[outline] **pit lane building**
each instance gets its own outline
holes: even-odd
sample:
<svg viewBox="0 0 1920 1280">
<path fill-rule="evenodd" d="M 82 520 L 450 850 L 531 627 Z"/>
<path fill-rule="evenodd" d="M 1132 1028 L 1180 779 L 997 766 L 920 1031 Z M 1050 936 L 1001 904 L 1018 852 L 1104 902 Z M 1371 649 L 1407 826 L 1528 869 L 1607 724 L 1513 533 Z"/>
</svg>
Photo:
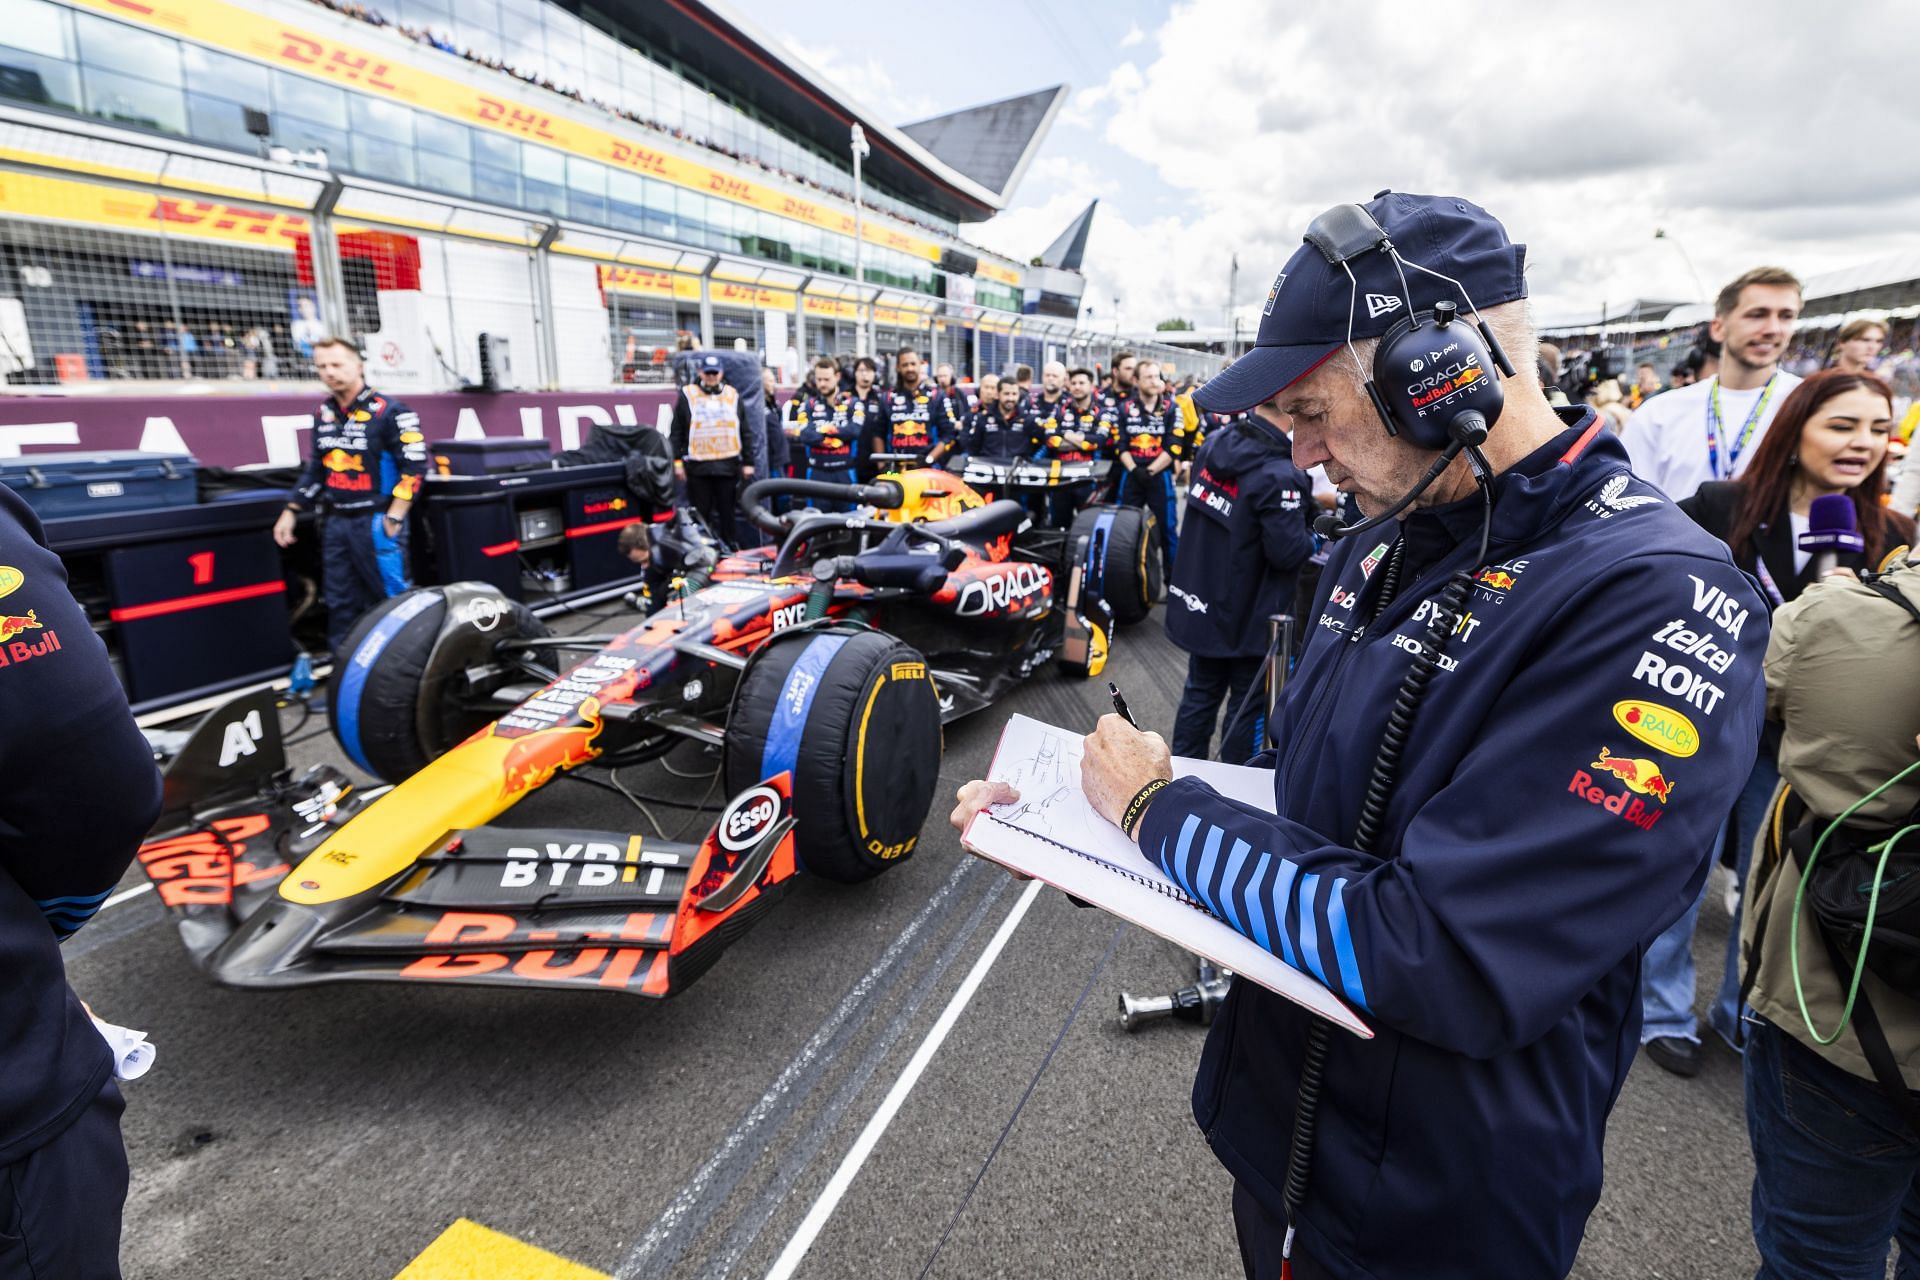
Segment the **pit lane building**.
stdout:
<svg viewBox="0 0 1920 1280">
<path fill-rule="evenodd" d="M 314 337 L 344 331 L 363 339 L 374 384 L 404 394 L 477 387 L 594 388 L 663 381 L 678 341 L 755 348 L 789 377 L 815 355 L 854 352 L 864 321 L 879 351 L 910 343 L 969 374 L 1054 358 L 1105 363 L 1112 343 L 1076 327 L 1080 274 L 1041 259 L 1027 266 L 967 244 L 960 225 L 990 218 L 1007 203 L 1067 92 L 1062 85 L 900 128 L 884 122 L 722 4 L 691 0 L 619 0 L 595 8 L 572 0 L 168 0 L 11 0 L 0 36 L 0 367 L 14 386 L 96 391 L 169 380 L 301 381 Z M 850 136 L 858 126 L 867 142 L 857 220 Z"/>
</svg>

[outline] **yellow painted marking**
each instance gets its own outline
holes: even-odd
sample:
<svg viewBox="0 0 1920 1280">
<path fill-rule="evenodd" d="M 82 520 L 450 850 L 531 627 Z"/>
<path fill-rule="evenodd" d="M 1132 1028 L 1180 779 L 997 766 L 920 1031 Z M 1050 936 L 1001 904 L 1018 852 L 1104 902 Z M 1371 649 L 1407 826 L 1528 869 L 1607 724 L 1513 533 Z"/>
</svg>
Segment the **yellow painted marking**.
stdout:
<svg viewBox="0 0 1920 1280">
<path fill-rule="evenodd" d="M 861 837 L 869 835 L 868 825 L 864 814 L 864 761 L 868 722 L 878 694 L 888 679 L 883 674 L 873 687 L 861 718 L 856 757 L 856 807 Z"/>
<path fill-rule="evenodd" d="M 637 867 L 631 864 L 637 863 L 642 840 L 641 835 L 635 834 L 630 837 L 629 844 L 624 861 L 628 864 L 624 870 L 622 878 L 623 882 L 633 882 L 636 877 Z"/>
<path fill-rule="evenodd" d="M 401 1271 L 394 1280 L 611 1280 L 604 1274 L 463 1218 L 457 1220 Z"/>
</svg>

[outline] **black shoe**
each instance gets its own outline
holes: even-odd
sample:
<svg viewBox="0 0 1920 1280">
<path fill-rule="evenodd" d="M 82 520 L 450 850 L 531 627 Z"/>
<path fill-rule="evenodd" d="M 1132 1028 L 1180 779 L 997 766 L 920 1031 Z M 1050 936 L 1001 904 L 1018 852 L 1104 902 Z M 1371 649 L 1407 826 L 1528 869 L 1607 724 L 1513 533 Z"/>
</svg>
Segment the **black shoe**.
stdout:
<svg viewBox="0 0 1920 1280">
<path fill-rule="evenodd" d="M 1682 1037 L 1657 1037 L 1644 1044 L 1645 1053 L 1654 1063 L 1670 1073 L 1686 1078 L 1697 1076 L 1702 1066 L 1702 1052 L 1699 1045 Z"/>
</svg>

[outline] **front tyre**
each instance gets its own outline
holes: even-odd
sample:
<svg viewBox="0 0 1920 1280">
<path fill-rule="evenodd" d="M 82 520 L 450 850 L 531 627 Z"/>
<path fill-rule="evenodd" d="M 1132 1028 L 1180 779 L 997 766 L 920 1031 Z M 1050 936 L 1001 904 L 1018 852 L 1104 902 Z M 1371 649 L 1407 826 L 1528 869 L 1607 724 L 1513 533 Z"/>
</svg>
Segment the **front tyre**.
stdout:
<svg viewBox="0 0 1920 1280">
<path fill-rule="evenodd" d="M 938 698 L 924 658 L 916 649 L 886 634 L 847 624 L 799 629 L 775 638 L 753 655 L 736 688 L 728 721 L 724 768 L 727 790 L 734 795 L 782 771 L 791 771 L 797 852 L 804 869 L 834 881 L 854 882 L 870 878 L 912 855 L 937 785 L 942 743 Z"/>
</svg>

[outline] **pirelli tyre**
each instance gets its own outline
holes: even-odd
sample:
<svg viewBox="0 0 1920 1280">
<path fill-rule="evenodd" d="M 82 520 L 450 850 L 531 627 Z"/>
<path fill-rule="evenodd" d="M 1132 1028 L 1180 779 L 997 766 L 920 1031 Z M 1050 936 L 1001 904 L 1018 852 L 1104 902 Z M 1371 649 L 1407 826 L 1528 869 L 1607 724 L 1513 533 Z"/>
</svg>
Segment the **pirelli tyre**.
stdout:
<svg viewBox="0 0 1920 1280">
<path fill-rule="evenodd" d="M 1160 549 L 1161 532 L 1156 518 L 1145 508 L 1120 505 L 1090 507 L 1077 514 L 1071 527 L 1065 551 L 1068 573 L 1083 536 L 1088 539 L 1089 554 L 1099 572 L 1089 576 L 1100 584 L 1101 594 L 1111 607 L 1116 623 L 1123 626 L 1142 621 L 1164 596 L 1163 565 Z"/>
<path fill-rule="evenodd" d="M 493 719 L 493 713 L 475 704 L 486 689 L 467 690 L 465 672 L 490 665 L 498 641 L 551 634 L 526 606 L 505 596 L 490 585 L 468 582 L 414 589 L 382 601 L 356 623 L 334 668 L 327 694 L 331 729 L 344 752 L 360 768 L 390 783 L 404 779 Z"/>
<path fill-rule="evenodd" d="M 939 701 L 924 658 L 916 649 L 885 633 L 846 624 L 803 628 L 781 635 L 753 655 L 736 686 L 728 721 L 724 766 L 727 789 L 734 794 L 790 769 L 798 858 L 807 871 L 842 883 L 869 879 L 913 853 L 937 786 L 942 744 Z"/>
</svg>

